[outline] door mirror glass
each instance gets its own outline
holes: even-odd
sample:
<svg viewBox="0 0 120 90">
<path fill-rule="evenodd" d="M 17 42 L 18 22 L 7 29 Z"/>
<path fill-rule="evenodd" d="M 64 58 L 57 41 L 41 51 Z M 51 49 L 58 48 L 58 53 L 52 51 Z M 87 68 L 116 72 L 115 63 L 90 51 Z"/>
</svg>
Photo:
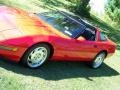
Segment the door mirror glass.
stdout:
<svg viewBox="0 0 120 90">
<path fill-rule="evenodd" d="M 103 41 L 107 41 L 107 36 L 105 34 L 101 33 L 100 34 L 100 40 Z"/>
</svg>

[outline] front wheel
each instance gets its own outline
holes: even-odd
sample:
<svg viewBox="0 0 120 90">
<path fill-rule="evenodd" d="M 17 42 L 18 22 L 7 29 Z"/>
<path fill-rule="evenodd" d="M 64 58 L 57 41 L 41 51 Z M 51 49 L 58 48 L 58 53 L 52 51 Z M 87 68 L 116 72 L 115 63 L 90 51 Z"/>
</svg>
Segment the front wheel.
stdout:
<svg viewBox="0 0 120 90">
<path fill-rule="evenodd" d="M 95 69 L 100 67 L 103 63 L 104 60 L 106 56 L 106 53 L 104 52 L 102 52 L 98 54 L 95 58 L 90 64 L 91 67 Z"/>
<path fill-rule="evenodd" d="M 44 64 L 49 57 L 50 55 L 50 49 L 48 45 L 44 44 L 39 44 L 35 45 L 26 51 L 22 58 L 21 63 L 25 65 L 26 66 L 30 67 L 31 68 L 37 68 Z"/>
</svg>

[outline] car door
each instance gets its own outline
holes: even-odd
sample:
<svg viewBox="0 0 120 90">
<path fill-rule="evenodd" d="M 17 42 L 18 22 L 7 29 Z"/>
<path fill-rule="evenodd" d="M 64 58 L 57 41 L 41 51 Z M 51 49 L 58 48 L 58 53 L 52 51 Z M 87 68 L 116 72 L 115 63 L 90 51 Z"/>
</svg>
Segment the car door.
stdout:
<svg viewBox="0 0 120 90">
<path fill-rule="evenodd" d="M 39 16 L 49 24 L 56 29 L 56 31 L 61 33 L 63 34 L 65 34 L 61 36 L 61 35 L 57 33 L 55 34 L 58 34 L 58 37 L 55 37 L 54 40 L 52 40 L 54 44 L 54 56 L 53 54 L 54 59 L 59 60 L 57 59 L 61 60 L 59 59 L 66 60 L 88 60 L 92 58 L 95 54 L 97 50 L 96 50 L 94 46 L 94 42 L 85 40 L 84 41 L 76 39 L 74 39 L 77 35 L 81 35 L 85 30 L 86 29 L 85 25 L 84 25 L 78 21 L 68 15 L 61 13 L 63 14 L 59 13 L 55 13 L 51 12 L 53 13 L 47 13 L 40 15 Z M 68 38 L 66 38 L 64 37 L 64 35 L 70 37 Z"/>
<path fill-rule="evenodd" d="M 56 48 L 55 53 L 56 55 L 54 56 L 58 57 L 55 59 L 59 60 L 57 59 L 66 60 L 74 61 L 72 60 L 86 61 L 91 60 L 95 57 L 99 50 L 99 48 L 97 48 L 97 43 L 94 41 L 81 40 L 75 39 L 64 39 L 58 38 L 60 39 L 56 39 L 55 44 L 56 44 L 55 47 L 56 45 L 55 50 Z"/>
<path fill-rule="evenodd" d="M 72 59 L 77 60 L 86 60 L 84 61 L 92 60 L 96 55 L 99 51 L 99 48 L 97 48 L 97 43 L 95 41 L 81 40 L 74 40 L 74 39 L 70 42 L 69 43 L 68 49 L 69 48 L 67 56 Z"/>
</svg>

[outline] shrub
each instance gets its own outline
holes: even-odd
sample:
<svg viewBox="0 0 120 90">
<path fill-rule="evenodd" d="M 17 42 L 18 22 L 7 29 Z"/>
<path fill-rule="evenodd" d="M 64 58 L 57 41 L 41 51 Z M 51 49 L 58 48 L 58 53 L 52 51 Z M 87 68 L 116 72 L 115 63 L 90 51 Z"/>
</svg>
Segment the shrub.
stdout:
<svg viewBox="0 0 120 90">
<path fill-rule="evenodd" d="M 85 17 L 90 17 L 90 12 L 89 14 L 90 9 L 89 2 L 91 0 L 68 0 L 75 4 L 71 5 L 70 6 L 70 10 L 73 12 Z"/>
<path fill-rule="evenodd" d="M 106 6 L 106 12 L 108 16 L 109 16 L 112 21 L 119 23 L 120 21 L 120 0 L 108 0 L 108 2 Z"/>
</svg>

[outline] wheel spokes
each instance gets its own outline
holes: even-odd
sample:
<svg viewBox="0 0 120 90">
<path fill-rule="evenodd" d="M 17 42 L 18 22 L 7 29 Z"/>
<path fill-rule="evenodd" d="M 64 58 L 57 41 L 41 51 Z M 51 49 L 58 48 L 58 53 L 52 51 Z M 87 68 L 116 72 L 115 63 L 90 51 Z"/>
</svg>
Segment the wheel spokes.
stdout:
<svg viewBox="0 0 120 90">
<path fill-rule="evenodd" d="M 35 67 L 40 66 L 43 62 L 44 64 L 45 59 L 46 61 L 47 55 L 47 49 L 43 47 L 39 47 L 39 48 L 34 49 L 30 54 L 28 57 L 28 64 L 33 67 Z"/>
<path fill-rule="evenodd" d="M 93 65 L 94 69 L 95 68 L 99 67 L 102 63 L 105 57 L 105 54 L 102 54 L 98 55 L 98 56 L 94 62 Z"/>
</svg>

